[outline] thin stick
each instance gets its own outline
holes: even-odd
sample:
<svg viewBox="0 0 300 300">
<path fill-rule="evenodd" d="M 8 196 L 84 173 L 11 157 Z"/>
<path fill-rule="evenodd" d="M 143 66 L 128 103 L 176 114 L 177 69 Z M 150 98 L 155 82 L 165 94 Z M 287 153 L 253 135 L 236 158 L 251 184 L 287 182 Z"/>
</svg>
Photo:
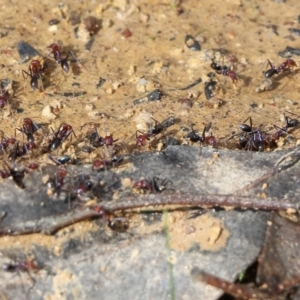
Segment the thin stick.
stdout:
<svg viewBox="0 0 300 300">
<path fill-rule="evenodd" d="M 247 191 L 251 190 L 252 189 L 256 186 L 269 179 L 275 176 L 281 172 L 295 165 L 300 159 L 300 145 L 297 145 L 294 150 L 282 156 L 275 164 L 274 168 L 270 171 L 263 175 L 259 178 L 249 184 L 248 184 L 239 190 L 234 193 L 234 195 L 240 195 Z M 283 162 L 287 160 L 287 162 L 283 163 Z"/>
<path fill-rule="evenodd" d="M 244 285 L 230 282 L 214 276 L 202 271 L 195 267 L 192 271 L 192 275 L 194 280 L 201 281 L 206 283 L 219 289 L 222 289 L 224 292 L 234 296 L 237 296 L 240 300 L 240 298 L 245 299 L 261 300 L 268 299 L 272 300 L 273 298 L 269 297 L 266 293 L 261 292 L 256 288 L 247 287 Z"/>
<path fill-rule="evenodd" d="M 256 197 L 228 195 L 214 195 L 173 193 L 172 193 L 163 193 L 159 194 L 153 194 L 136 197 L 127 197 L 124 201 L 118 202 L 103 206 L 104 211 L 107 209 L 112 212 L 119 211 L 130 210 L 144 208 L 152 206 L 166 206 L 177 205 L 187 207 L 187 206 L 194 207 L 228 207 L 249 209 L 266 210 L 275 211 L 291 209 L 297 210 L 300 208 L 300 204 L 291 202 L 287 200 L 281 200 L 274 198 L 270 198 L 264 199 Z"/>
<path fill-rule="evenodd" d="M 284 210 L 298 211 L 300 207 L 300 203 L 291 200 L 270 198 L 265 199 L 254 197 L 248 197 L 229 195 L 208 195 L 194 194 L 172 193 L 161 193 L 159 194 L 142 195 L 138 197 L 129 197 L 125 198 L 121 201 L 111 203 L 107 205 L 101 206 L 102 211 L 108 214 L 112 214 L 119 211 L 131 211 L 154 207 L 158 210 L 162 210 L 168 208 L 170 211 L 175 205 L 182 208 L 191 207 L 224 207 L 261 210 L 274 211 L 286 211 Z M 93 218 L 101 217 L 102 215 L 89 208 L 81 208 L 65 214 L 57 216 L 51 216 L 36 220 L 32 220 L 25 222 L 12 224 L 10 227 L 0 229 L 0 235 L 15 235 L 32 233 L 37 232 L 41 232 L 45 234 L 52 234 L 60 229 L 80 221 L 87 220 Z"/>
</svg>

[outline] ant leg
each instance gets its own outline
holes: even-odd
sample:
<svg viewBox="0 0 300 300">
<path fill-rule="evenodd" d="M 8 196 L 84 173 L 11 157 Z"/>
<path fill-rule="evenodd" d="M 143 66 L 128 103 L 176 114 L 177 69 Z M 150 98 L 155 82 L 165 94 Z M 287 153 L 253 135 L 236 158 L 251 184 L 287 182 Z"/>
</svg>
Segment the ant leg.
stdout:
<svg viewBox="0 0 300 300">
<path fill-rule="evenodd" d="M 288 111 L 284 111 L 284 115 L 285 113 L 296 116 L 297 117 L 298 117 L 300 116 Z"/>
<path fill-rule="evenodd" d="M 137 133 L 141 133 L 142 135 L 146 134 L 140 130 L 136 130 L 136 139 L 138 137 L 137 134 Z"/>
<path fill-rule="evenodd" d="M 274 128 L 275 128 L 286 133 L 287 131 L 286 127 L 281 128 L 278 126 L 274 124 L 272 124 Z"/>
<path fill-rule="evenodd" d="M 252 132 L 252 120 L 251 116 L 249 117 L 244 121 L 242 122 L 245 123 L 249 120 L 249 122 L 251 130 Z"/>
<path fill-rule="evenodd" d="M 207 127 L 205 124 L 202 134 L 202 141 L 205 141 L 205 134 Z"/>
<path fill-rule="evenodd" d="M 268 63 L 272 70 L 273 69 L 274 71 L 275 67 L 272 63 L 271 63 L 269 59 L 268 58 Z"/>
<path fill-rule="evenodd" d="M 32 276 L 28 270 L 26 270 L 26 272 L 28 275 L 32 283 L 32 284 L 26 293 L 26 299 L 29 299 L 29 294 L 34 287 L 36 283 L 36 281 Z M 25 291 L 25 288 L 24 289 Z"/>
<path fill-rule="evenodd" d="M 86 68 L 79 60 L 75 55 L 73 52 L 74 51 L 69 51 L 68 56 L 67 54 L 67 59 L 71 53 L 71 55 L 72 55 L 75 60 L 76 60 L 79 65 L 81 65 L 86 71 Z"/>
<path fill-rule="evenodd" d="M 32 75 L 26 71 L 24 70 L 22 70 L 22 74 L 24 79 L 26 79 L 28 76 L 31 77 L 32 77 Z M 25 77 L 24 72 L 27 76 L 27 77 Z"/>
<path fill-rule="evenodd" d="M 190 126 L 194 136 L 195 134 L 196 136 L 196 133 L 193 128 L 195 124 L 192 123 Z"/>
<path fill-rule="evenodd" d="M 71 143 L 72 141 L 72 136 L 73 134 L 76 139 L 77 137 L 74 131 L 73 132 L 73 128 L 66 136 L 64 139 L 65 141 L 70 135 L 71 137 Z"/>
<path fill-rule="evenodd" d="M 44 92 L 44 89 L 43 82 L 41 74 L 39 74 L 39 78 L 41 82 L 42 91 Z"/>
</svg>

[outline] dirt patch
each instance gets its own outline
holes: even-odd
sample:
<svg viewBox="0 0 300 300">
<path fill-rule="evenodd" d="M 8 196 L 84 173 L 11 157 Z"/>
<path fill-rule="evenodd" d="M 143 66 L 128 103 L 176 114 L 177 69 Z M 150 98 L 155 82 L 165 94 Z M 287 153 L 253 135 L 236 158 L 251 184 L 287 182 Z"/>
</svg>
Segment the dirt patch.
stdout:
<svg viewBox="0 0 300 300">
<path fill-rule="evenodd" d="M 194 246 L 198 244 L 201 250 L 206 251 L 204 250 L 216 252 L 226 246 L 226 242 L 230 234 L 223 224 L 221 220 L 215 218 L 208 214 L 206 214 L 195 219 L 188 219 L 181 213 L 179 212 L 175 214 L 174 213 L 168 218 L 173 221 L 169 222 L 170 243 L 170 247 L 175 250 L 180 251 L 184 251 L 188 250 Z"/>
</svg>

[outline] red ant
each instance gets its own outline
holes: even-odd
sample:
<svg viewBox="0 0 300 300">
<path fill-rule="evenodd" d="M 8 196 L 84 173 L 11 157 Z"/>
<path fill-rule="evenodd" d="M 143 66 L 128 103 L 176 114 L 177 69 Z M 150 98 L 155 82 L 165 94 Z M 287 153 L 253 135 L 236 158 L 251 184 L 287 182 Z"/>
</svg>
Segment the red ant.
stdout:
<svg viewBox="0 0 300 300">
<path fill-rule="evenodd" d="M 76 138 L 76 136 L 71 125 L 65 124 L 61 124 L 61 125 L 57 131 L 58 132 L 54 132 L 54 136 L 53 140 L 49 143 L 48 150 L 51 151 L 57 149 L 61 144 L 64 140 L 66 140 L 72 133 Z"/>
<path fill-rule="evenodd" d="M 118 139 L 114 140 L 112 134 L 106 135 L 104 138 L 100 136 L 97 130 L 98 129 L 94 129 L 96 130 L 87 137 L 91 145 L 96 148 L 101 147 L 105 145 L 108 146 L 112 146 L 114 142 L 118 141 Z"/>
<path fill-rule="evenodd" d="M 15 147 L 13 151 L 9 156 L 10 161 L 11 160 L 14 160 L 19 157 L 21 157 L 27 154 L 30 150 L 38 148 L 34 142 L 28 142 L 24 144 L 21 146 L 19 146 L 19 142 L 17 142 Z"/>
<path fill-rule="evenodd" d="M 34 261 L 35 260 L 24 260 L 26 261 L 22 261 L 12 264 L 14 263 L 7 263 L 2 266 L 2 270 L 6 272 L 15 272 L 22 273 L 26 272 L 30 278 L 32 282 L 32 285 L 26 294 L 27 297 L 25 298 L 27 299 L 29 295 L 29 293 L 34 286 L 35 282 L 35 279 L 31 276 L 30 272 L 37 272 L 41 270 L 43 268 L 42 267 L 37 265 Z"/>
<path fill-rule="evenodd" d="M 112 134 L 108 134 L 110 135 L 106 135 L 103 139 L 103 141 L 104 145 L 108 146 L 112 146 L 114 142 L 118 141 L 118 139 L 114 140 Z"/>
<path fill-rule="evenodd" d="M 150 182 L 144 179 L 139 180 L 134 183 L 133 188 L 136 189 L 144 191 L 155 192 L 161 192 L 165 190 L 168 184 L 168 183 L 172 183 L 171 181 L 163 179 L 161 179 L 158 177 L 154 176 L 152 179 L 152 181 Z"/>
<path fill-rule="evenodd" d="M 287 134 L 287 132 L 289 128 L 293 128 L 297 127 L 300 123 L 300 122 L 298 119 L 294 119 L 289 117 L 285 115 L 285 113 L 290 113 L 288 114 L 294 115 L 298 117 L 297 115 L 287 111 L 285 112 L 284 112 L 284 116 L 285 126 L 281 128 L 275 125 L 272 125 L 277 129 L 279 129 L 273 134 L 272 135 L 272 141 L 277 141 L 283 134 Z"/>
<path fill-rule="evenodd" d="M 28 70 L 29 72 L 22 70 L 22 73 L 25 80 L 25 74 L 31 78 L 30 84 L 33 90 L 35 90 L 37 87 L 38 89 L 38 79 L 40 79 L 41 80 L 42 90 L 44 90 L 41 76 L 44 71 L 45 71 L 46 67 L 46 65 L 43 60 L 36 59 L 32 59 L 34 60 L 31 60 Z"/>
<path fill-rule="evenodd" d="M 23 189 L 25 188 L 23 181 L 25 174 L 25 168 L 21 168 L 15 165 L 13 166 L 9 166 L 6 162 L 6 168 L 5 166 L 4 170 L 0 170 L 0 177 L 4 179 L 10 177 L 11 175 L 13 179 L 17 186 Z"/>
<path fill-rule="evenodd" d="M 48 182 L 47 181 L 48 189 L 48 195 L 52 195 L 54 194 L 58 197 L 59 197 L 62 190 L 62 188 L 65 183 L 65 179 L 68 173 L 66 169 L 62 168 L 59 168 L 55 174 L 54 177 L 50 178 Z"/>
<path fill-rule="evenodd" d="M 11 263 L 5 264 L 2 266 L 2 270 L 8 272 L 18 272 L 16 271 L 22 272 L 35 271 L 42 269 L 32 260 L 27 260 L 29 261 L 24 261 L 14 264 Z"/>
<path fill-rule="evenodd" d="M 122 232 L 126 231 L 129 227 L 129 223 L 126 217 L 115 217 L 113 213 L 108 210 L 105 210 L 102 206 L 96 205 L 98 206 L 93 206 L 92 209 L 99 214 L 99 216 L 103 218 L 107 223 L 108 226 L 113 230 L 121 231 Z"/>
<path fill-rule="evenodd" d="M 281 65 L 276 68 L 270 61 L 271 60 L 268 60 L 268 64 L 269 64 L 271 68 L 266 71 L 264 75 L 267 78 L 271 78 L 273 75 L 278 74 L 284 71 L 289 70 L 294 67 L 298 67 L 297 66 L 294 60 L 290 59 L 286 59 Z"/>
<path fill-rule="evenodd" d="M 85 201 L 85 202 L 89 200 L 93 197 L 93 189 L 96 188 L 97 190 L 97 185 L 95 184 L 93 180 L 91 180 L 90 176 L 83 173 L 78 176 L 72 178 L 72 184 L 71 188 L 72 192 L 70 193 L 72 198 L 74 199 L 78 198 L 81 200 Z"/>
<path fill-rule="evenodd" d="M 77 195 L 81 195 L 88 192 L 93 188 L 94 184 L 91 180 L 81 180 L 81 183 L 80 181 L 76 188 L 76 193 Z"/>
<path fill-rule="evenodd" d="M 136 132 L 136 145 L 139 146 L 145 146 L 148 139 L 149 141 L 150 139 L 150 138 L 155 136 L 163 132 L 166 128 L 172 126 L 170 125 L 174 125 L 175 121 L 174 117 L 170 117 L 161 122 L 161 123 L 156 120 L 152 118 L 153 119 L 155 123 L 154 127 L 151 127 L 147 133 L 144 133 L 138 130 Z M 138 132 L 143 134 L 139 135 L 138 135 Z"/>
<path fill-rule="evenodd" d="M 22 126 L 22 129 L 17 128 L 15 129 L 21 132 L 27 136 L 27 141 L 30 142 L 34 142 L 34 138 L 33 134 L 38 130 L 41 128 L 31 119 L 29 118 L 24 118 Z"/>
<path fill-rule="evenodd" d="M 235 72 L 231 70 L 230 69 L 230 68 L 225 65 L 222 65 L 222 66 L 215 62 L 214 59 L 212 59 L 211 68 L 215 70 L 218 74 L 225 76 L 227 76 L 231 78 L 233 83 L 237 82 L 238 80 Z"/>
<path fill-rule="evenodd" d="M 52 55 L 56 62 L 60 64 L 64 72 L 68 73 L 69 69 L 68 59 L 71 54 L 75 59 L 78 63 L 79 62 L 75 55 L 72 51 L 69 51 L 66 57 L 64 58 L 63 59 L 61 50 L 62 52 L 61 46 L 56 43 L 53 43 L 46 48 L 50 48 L 51 52 Z"/>
<path fill-rule="evenodd" d="M 148 132 L 149 133 L 144 133 L 138 130 L 136 132 L 136 144 L 138 147 L 141 146 L 145 146 L 148 140 L 149 142 L 150 138 L 154 136 L 153 134 Z M 138 132 L 143 134 L 138 135 Z"/>
<path fill-rule="evenodd" d="M 1 149 L 4 153 L 6 149 L 10 146 L 10 147 L 14 147 L 14 146 L 17 141 L 15 138 L 3 138 L 0 144 L 0 151 Z"/>
<path fill-rule="evenodd" d="M 105 169 L 107 169 L 107 167 L 111 167 L 114 166 L 114 165 L 122 162 L 124 158 L 122 156 L 120 157 L 114 157 L 110 160 L 106 160 L 100 159 L 99 158 L 95 159 L 92 166 L 92 170 L 97 171 Z"/>
<path fill-rule="evenodd" d="M 205 136 L 205 132 L 206 132 L 208 127 L 206 126 L 205 125 L 201 136 L 197 133 L 195 132 L 193 128 L 194 124 L 191 124 L 191 129 L 192 131 L 185 136 L 185 138 L 189 138 L 192 143 L 199 142 L 201 146 L 201 144 L 207 144 L 213 146 L 213 147 L 216 146 L 216 139 L 215 137 L 211 135 L 207 137 Z"/>
</svg>

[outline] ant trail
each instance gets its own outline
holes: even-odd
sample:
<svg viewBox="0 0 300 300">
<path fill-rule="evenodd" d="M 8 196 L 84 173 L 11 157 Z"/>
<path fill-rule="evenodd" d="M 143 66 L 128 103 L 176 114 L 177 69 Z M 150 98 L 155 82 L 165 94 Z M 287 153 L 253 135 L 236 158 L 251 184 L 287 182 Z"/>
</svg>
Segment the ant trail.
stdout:
<svg viewBox="0 0 300 300">
<path fill-rule="evenodd" d="M 275 164 L 274 168 L 254 181 L 249 184 L 245 186 L 241 189 L 236 191 L 233 195 L 240 195 L 247 191 L 248 191 L 252 189 L 266 180 L 268 180 L 275 176 L 281 172 L 295 165 L 300 159 L 300 146 L 297 146 L 293 151 L 286 154 L 281 157 Z M 289 159 L 285 164 L 281 165 L 281 163 L 288 159 Z"/>
</svg>

